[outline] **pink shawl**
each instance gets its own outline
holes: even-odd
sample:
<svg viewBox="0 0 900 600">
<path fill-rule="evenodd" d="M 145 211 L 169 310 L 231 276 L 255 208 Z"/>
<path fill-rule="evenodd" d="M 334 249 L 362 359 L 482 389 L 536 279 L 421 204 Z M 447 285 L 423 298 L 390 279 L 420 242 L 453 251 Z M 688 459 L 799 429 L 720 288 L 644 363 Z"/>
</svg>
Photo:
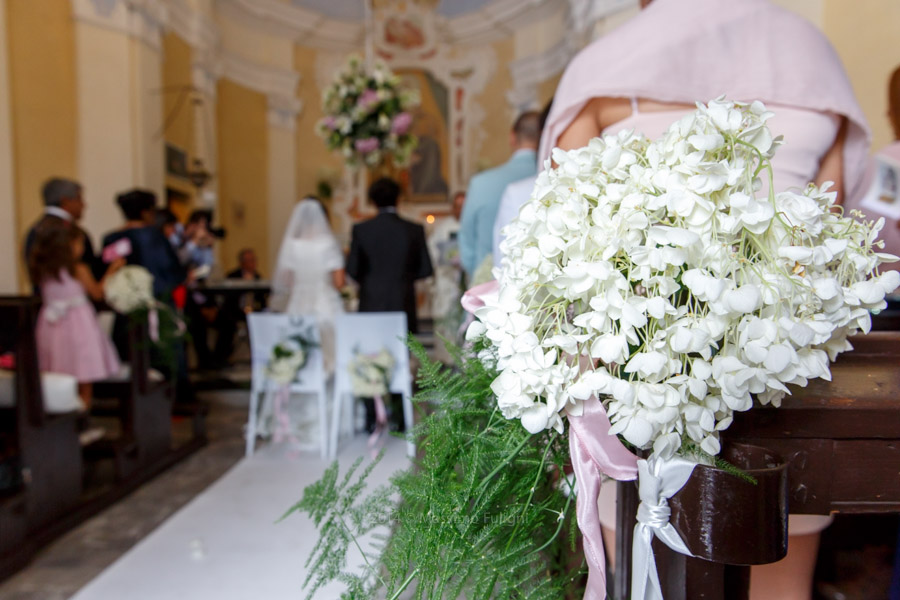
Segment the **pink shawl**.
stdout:
<svg viewBox="0 0 900 600">
<path fill-rule="evenodd" d="M 559 84 L 542 138 L 540 155 L 542 164 L 561 135 L 590 99 L 598 97 L 635 97 L 675 103 L 707 102 L 723 94 L 732 100 L 749 102 L 753 100 L 842 115 L 848 119 L 849 126 L 844 155 L 845 191 L 848 198 L 856 194 L 865 170 L 870 134 L 868 126 L 840 60 L 830 43 L 814 26 L 793 13 L 770 4 L 767 0 L 655 0 L 649 7 L 617 29 L 586 47 L 569 64 Z"/>
</svg>

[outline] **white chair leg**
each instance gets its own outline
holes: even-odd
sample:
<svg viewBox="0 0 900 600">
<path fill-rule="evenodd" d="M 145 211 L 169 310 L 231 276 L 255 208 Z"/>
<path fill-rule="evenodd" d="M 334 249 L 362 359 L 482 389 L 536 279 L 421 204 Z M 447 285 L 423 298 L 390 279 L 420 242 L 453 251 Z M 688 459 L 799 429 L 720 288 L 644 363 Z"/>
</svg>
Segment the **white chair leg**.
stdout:
<svg viewBox="0 0 900 600">
<path fill-rule="evenodd" d="M 327 404 L 324 384 L 318 392 L 319 425 L 320 423 L 320 455 L 323 460 L 327 459 L 329 450 L 327 417 Z"/>
<path fill-rule="evenodd" d="M 342 406 L 343 402 L 343 391 L 335 389 L 333 396 L 333 409 L 331 417 L 332 421 L 331 426 L 331 437 L 328 450 L 330 458 L 332 460 L 336 458 L 338 442 L 338 437 Z"/>
<path fill-rule="evenodd" d="M 410 458 L 414 458 L 416 453 L 415 445 L 411 437 L 412 430 L 414 423 L 413 407 L 410 393 L 404 391 L 402 404 L 403 404 L 404 419 L 407 441 L 407 453 Z"/>
<path fill-rule="evenodd" d="M 250 396 L 248 422 L 246 427 L 245 444 L 245 457 L 249 457 L 254 453 L 257 430 L 257 417 L 259 401 L 259 390 L 251 389 Z"/>
</svg>

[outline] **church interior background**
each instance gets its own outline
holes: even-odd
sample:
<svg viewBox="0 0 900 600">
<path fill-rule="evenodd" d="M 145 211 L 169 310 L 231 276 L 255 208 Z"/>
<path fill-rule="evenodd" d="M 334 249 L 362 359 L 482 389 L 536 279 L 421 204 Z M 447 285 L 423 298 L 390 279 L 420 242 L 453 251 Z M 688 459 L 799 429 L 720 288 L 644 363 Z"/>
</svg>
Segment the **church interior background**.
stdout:
<svg viewBox="0 0 900 600">
<path fill-rule="evenodd" d="M 149 189 L 182 220 L 195 209 L 210 209 L 227 235 L 216 244 L 217 264 L 230 270 L 240 249 L 254 248 L 264 278 L 273 272 L 285 227 L 299 198 L 315 193 L 327 207 L 333 230 L 346 252 L 352 226 L 376 213 L 364 197 L 372 174 L 347 167 L 338 155 L 329 152 L 314 127 L 323 116 L 322 93 L 351 53 L 379 58 L 420 94 L 413 131 L 421 141 L 415 167 L 398 174 L 404 188 L 398 213 L 424 225 L 428 234 L 451 212 L 454 193 L 464 192 L 472 175 L 505 162 L 510 155 L 509 131 L 516 114 L 542 108 L 551 98 L 569 60 L 586 45 L 639 13 L 639 0 L 366 0 L 262 0 L 0 0 L 0 256 L 0 296 L 32 293 L 22 254 L 24 236 L 42 213 L 41 185 L 54 175 L 82 182 L 87 209 L 81 225 L 95 240 L 121 223 L 115 194 L 134 187 Z M 265 487 L 286 477 L 274 464 L 220 488 L 215 502 L 200 494 L 243 456 L 241 429 L 247 414 L 246 390 L 240 400 L 226 399 L 210 422 L 222 429 L 206 471 L 179 471 L 168 484 L 179 494 L 150 491 L 132 501 L 153 518 L 121 538 L 126 549 L 196 495 L 201 504 L 165 532 L 185 550 L 186 560 L 204 560 L 213 539 L 199 539 L 185 523 L 220 511 L 240 513 L 250 490 L 260 490 L 274 521 L 314 476 L 291 469 L 297 481 L 288 491 Z M 900 3 L 896 0 L 772 0 L 818 26 L 839 53 L 873 133 L 872 152 L 894 140 L 887 116 L 886 80 L 900 62 Z M 22 600 L 66 598 L 119 556 L 91 554 L 77 546 L 56 563 L 43 566 L 20 586 Z M 290 570 L 285 553 L 315 536 L 313 528 L 255 531 L 256 563 Z M 297 580 L 268 593 L 262 576 L 249 588 L 203 598 L 303 597 Z M 66 581 L 52 594 L 34 582 L 79 560 L 93 561 L 97 569 Z M 107 580 L 110 590 L 128 589 L 123 580 Z M 145 554 L 138 554 L 125 570 L 141 567 Z M 94 589 L 83 600 L 113 598 Z M 386 481 L 390 474 L 386 466 L 374 478 Z M 402 449 L 391 449 L 397 462 L 405 459 Z M 168 502 L 172 509 L 164 514 L 155 510 Z M 168 576 L 192 578 L 174 570 Z"/>
<path fill-rule="evenodd" d="M 471 174 L 503 162 L 508 155 L 507 131 L 516 112 L 542 106 L 552 95 L 566 62 L 586 43 L 633 16 L 638 9 L 634 0 L 375 0 L 368 38 L 363 2 L 299 0 L 4 0 L 0 26 L 0 234 L 6 256 L 17 256 L 25 231 L 41 212 L 40 185 L 53 174 L 82 181 L 88 206 L 82 226 L 96 237 L 118 224 L 114 193 L 136 186 L 151 189 L 182 217 L 195 207 L 212 208 L 229 234 L 217 250 L 227 263 L 240 247 L 257 248 L 262 274 L 270 271 L 284 225 L 297 197 L 325 190 L 335 229 L 347 244 L 351 223 L 373 213 L 362 199 L 363 177 L 345 171 L 339 158 L 329 153 L 313 129 L 321 115 L 321 92 L 349 53 L 364 53 L 365 39 L 371 39 L 374 54 L 425 92 L 417 134 L 436 138 L 441 156 L 436 185 L 447 194 L 408 194 L 400 212 L 419 220 L 449 214 L 449 194 L 464 189 Z M 869 0 L 858 5 L 836 0 L 781 0 L 777 3 L 797 12 L 821 28 L 839 52 L 874 132 L 873 148 L 883 147 L 891 138 L 886 116 L 885 78 L 900 59 L 895 41 L 900 33 L 899 6 L 890 0 Z M 0 290 L 11 293 L 27 288 L 22 261 L 6 260 L 0 267 Z"/>
</svg>

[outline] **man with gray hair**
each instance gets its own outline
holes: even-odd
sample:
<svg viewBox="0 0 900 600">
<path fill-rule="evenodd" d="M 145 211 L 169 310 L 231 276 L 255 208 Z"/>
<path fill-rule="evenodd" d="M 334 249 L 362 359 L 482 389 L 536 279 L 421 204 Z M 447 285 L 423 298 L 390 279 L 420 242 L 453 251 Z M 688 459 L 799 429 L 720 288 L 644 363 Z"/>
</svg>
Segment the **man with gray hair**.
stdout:
<svg viewBox="0 0 900 600">
<path fill-rule="evenodd" d="M 28 263 L 28 259 L 37 228 L 42 225 L 45 221 L 57 219 L 64 221 L 80 230 L 84 239 L 84 253 L 79 259 L 91 268 L 96 274 L 98 267 L 90 236 L 76 224 L 83 216 L 85 205 L 82 194 L 82 185 L 73 180 L 55 177 L 46 181 L 42 189 L 42 195 L 45 207 L 45 211 L 41 218 L 29 230 L 25 240 L 24 249 L 25 262 Z"/>
</svg>

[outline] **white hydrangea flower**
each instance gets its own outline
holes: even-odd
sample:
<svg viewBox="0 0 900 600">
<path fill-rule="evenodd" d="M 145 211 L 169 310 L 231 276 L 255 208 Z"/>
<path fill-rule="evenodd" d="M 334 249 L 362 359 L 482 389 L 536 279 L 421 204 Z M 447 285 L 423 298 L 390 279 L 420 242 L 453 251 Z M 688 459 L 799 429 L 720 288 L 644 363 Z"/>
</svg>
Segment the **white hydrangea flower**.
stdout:
<svg viewBox="0 0 900 600">
<path fill-rule="evenodd" d="M 104 285 L 104 296 L 106 301 L 113 310 L 123 314 L 127 314 L 142 308 L 149 308 L 154 304 L 153 287 L 153 275 L 145 268 L 138 265 L 128 265 L 121 268 L 107 279 Z"/>
<path fill-rule="evenodd" d="M 829 361 L 850 348 L 847 336 L 870 328 L 870 311 L 883 308 L 885 295 L 898 287 L 900 276 L 896 271 L 878 272 L 879 265 L 897 258 L 881 253 L 877 235 L 884 222 L 863 222 L 831 211 L 836 196 L 827 185 L 760 196 L 759 172 L 765 174 L 781 140 L 773 138 L 765 123 L 773 115 L 760 103 L 745 105 L 719 98 L 674 123 L 656 142 L 630 131 L 591 140 L 585 148 L 551 152 L 557 167 L 539 174 L 531 198 L 505 232 L 499 293 L 485 300 L 466 338 L 484 337 L 492 349 L 483 354 L 500 372 L 492 387 L 504 417 L 519 419 L 531 433 L 550 428 L 563 431 L 563 414 L 579 414 L 583 402 L 595 395 L 605 404 L 615 432 L 634 445 L 670 457 L 688 441 L 711 455 L 719 452 L 718 434 L 731 424 L 734 412 L 750 409 L 754 399 L 777 406 L 791 385 L 805 385 L 810 378 L 830 378 Z"/>
</svg>

